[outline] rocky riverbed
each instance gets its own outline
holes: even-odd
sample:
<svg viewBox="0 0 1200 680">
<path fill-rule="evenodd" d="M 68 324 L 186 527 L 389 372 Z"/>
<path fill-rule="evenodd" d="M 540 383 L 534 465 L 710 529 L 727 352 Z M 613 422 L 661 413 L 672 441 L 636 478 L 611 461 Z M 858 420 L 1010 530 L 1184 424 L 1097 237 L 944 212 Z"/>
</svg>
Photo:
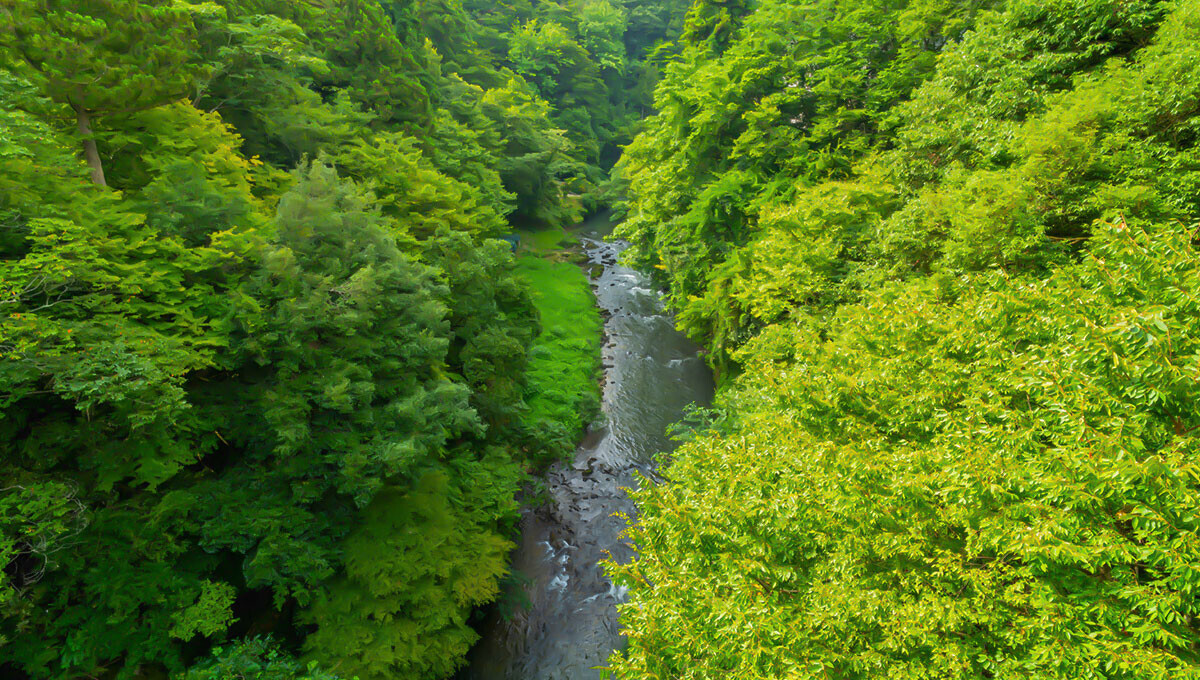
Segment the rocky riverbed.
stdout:
<svg viewBox="0 0 1200 680">
<path fill-rule="evenodd" d="M 623 243 L 602 241 L 606 224 L 583 230 L 583 242 L 596 300 L 606 316 L 604 352 L 602 418 L 592 425 L 571 462 L 553 465 L 544 478 L 546 503 L 525 509 L 512 568 L 524 578 L 524 605 L 513 612 L 493 611 L 483 630 L 484 637 L 471 654 L 470 665 L 459 677 L 463 680 L 586 680 L 597 678 L 610 653 L 622 644 L 616 608 L 626 595 L 605 576 L 601 562 L 610 558 L 623 563 L 636 555 L 621 535 L 636 510 L 626 490 L 637 485 L 639 474 L 653 479 L 657 455 L 674 447 L 665 431 L 690 403 L 707 404 L 713 393 L 712 378 L 694 346 L 676 330 L 655 289 L 644 274 L 617 264 Z"/>
</svg>

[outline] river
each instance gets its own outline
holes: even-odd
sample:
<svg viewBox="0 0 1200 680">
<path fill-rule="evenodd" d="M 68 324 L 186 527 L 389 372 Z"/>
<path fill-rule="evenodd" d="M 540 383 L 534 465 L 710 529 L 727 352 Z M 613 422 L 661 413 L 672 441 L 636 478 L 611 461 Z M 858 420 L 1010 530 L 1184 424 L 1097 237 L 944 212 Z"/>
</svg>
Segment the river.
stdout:
<svg viewBox="0 0 1200 680">
<path fill-rule="evenodd" d="M 468 667 L 458 676 L 460 680 L 590 680 L 598 677 L 611 652 L 623 643 L 615 607 L 626 595 L 609 581 L 599 563 L 609 556 L 623 564 L 635 555 L 622 533 L 637 510 L 624 489 L 637 486 L 637 472 L 653 479 L 657 454 L 674 448 L 665 431 L 690 403 L 707 404 L 713 395 L 712 376 L 698 355 L 699 348 L 677 331 L 656 290 L 645 275 L 616 263 L 624 243 L 603 241 L 611 228 L 605 216 L 583 224 L 580 231 L 591 268 L 592 284 L 599 306 L 606 312 L 602 417 L 592 426 L 570 463 L 554 464 L 545 476 L 548 504 L 523 510 L 520 539 L 513 555 L 513 568 L 530 579 L 525 587 L 528 605 L 507 618 L 493 611 L 482 630 L 483 637 L 470 654 Z"/>
</svg>

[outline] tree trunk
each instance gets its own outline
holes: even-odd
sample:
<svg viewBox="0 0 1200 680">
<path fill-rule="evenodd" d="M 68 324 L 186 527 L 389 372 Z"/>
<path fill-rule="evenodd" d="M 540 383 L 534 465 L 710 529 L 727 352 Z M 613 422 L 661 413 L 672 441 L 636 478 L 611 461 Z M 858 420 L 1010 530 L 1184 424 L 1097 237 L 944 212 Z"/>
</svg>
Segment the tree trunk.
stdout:
<svg viewBox="0 0 1200 680">
<path fill-rule="evenodd" d="M 85 156 L 91 171 L 91 178 L 94 183 L 101 186 L 106 186 L 106 182 L 103 168 L 91 127 L 91 118 L 87 110 L 80 107 L 76 108 L 78 130 L 82 137 Z"/>
</svg>

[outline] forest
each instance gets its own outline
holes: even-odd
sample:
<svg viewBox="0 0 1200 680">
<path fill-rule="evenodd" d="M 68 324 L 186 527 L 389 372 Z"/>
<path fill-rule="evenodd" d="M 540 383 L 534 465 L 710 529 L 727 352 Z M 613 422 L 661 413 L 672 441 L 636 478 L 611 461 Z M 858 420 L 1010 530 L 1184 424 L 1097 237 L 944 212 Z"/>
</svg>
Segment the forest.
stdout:
<svg viewBox="0 0 1200 680">
<path fill-rule="evenodd" d="M 440 680 L 455 676 L 477 638 L 477 615 L 515 576 L 507 565 L 523 487 L 572 449 L 596 406 L 597 321 L 578 267 L 514 254 L 504 236 L 562 228 L 611 205 L 628 264 L 653 274 L 676 324 L 701 346 L 720 386 L 715 404 L 695 408 L 673 434 L 682 444 L 634 494 L 640 511 L 629 531 L 638 559 L 605 567 L 630 596 L 618 609 L 628 642 L 605 671 L 622 680 L 1200 679 L 1200 0 L 0 0 L 0 642 L 0 677 L 21 680 Z"/>
<path fill-rule="evenodd" d="M 630 646 L 612 662 L 617 678 L 827 678 L 1020 678 L 1164 680 L 1200 677 L 1200 388 L 1200 236 L 1200 3 L 1193 0 L 818 0 L 696 1 L 688 14 L 679 56 L 666 64 L 652 114 L 619 163 L 629 202 L 623 231 L 640 263 L 663 281 L 680 325 L 707 346 L 723 386 L 715 407 L 695 415 L 663 483 L 640 491 L 639 560 L 618 570 L 634 596 L 621 612 Z"/>
<path fill-rule="evenodd" d="M 572 448 L 583 418 L 545 395 L 573 404 L 595 401 L 590 341 L 541 333 L 573 322 L 544 315 L 501 235 L 570 222 L 607 199 L 609 169 L 651 103 L 658 55 L 682 28 L 683 5 L 649 1 L 321 0 L 3 0 L 0 4 L 0 532 L 0 677 L 22 679 L 447 678 L 475 639 L 471 613 L 494 598 L 504 577 L 518 490 L 535 470 Z M 584 367 L 563 385 L 563 356 Z"/>
</svg>

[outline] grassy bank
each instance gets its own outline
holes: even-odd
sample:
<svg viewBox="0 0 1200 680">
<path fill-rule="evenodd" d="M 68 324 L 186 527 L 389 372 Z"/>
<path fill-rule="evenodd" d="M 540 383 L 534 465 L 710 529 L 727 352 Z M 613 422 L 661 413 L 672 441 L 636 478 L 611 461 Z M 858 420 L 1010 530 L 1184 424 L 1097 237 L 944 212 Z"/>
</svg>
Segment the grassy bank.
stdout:
<svg viewBox="0 0 1200 680">
<path fill-rule="evenodd" d="M 602 321 L 586 276 L 579 266 L 570 261 L 569 253 L 564 247 L 572 242 L 573 236 L 560 229 L 523 234 L 517 269 L 518 276 L 528 282 L 541 319 L 542 331 L 531 349 L 525 398 L 530 410 L 529 419 L 537 430 L 538 439 L 546 444 L 542 463 L 570 454 L 586 425 L 598 412 L 600 393 L 598 379 Z"/>
</svg>

